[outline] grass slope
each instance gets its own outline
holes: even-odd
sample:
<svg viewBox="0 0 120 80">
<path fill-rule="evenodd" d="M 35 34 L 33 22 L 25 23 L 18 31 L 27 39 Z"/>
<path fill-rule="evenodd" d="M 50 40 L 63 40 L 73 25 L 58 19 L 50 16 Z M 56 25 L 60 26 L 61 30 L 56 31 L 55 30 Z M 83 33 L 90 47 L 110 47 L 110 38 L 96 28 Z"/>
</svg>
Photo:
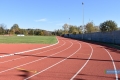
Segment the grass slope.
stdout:
<svg viewBox="0 0 120 80">
<path fill-rule="evenodd" d="M 55 36 L 0 36 L 0 43 L 34 43 L 47 44 L 53 44 L 57 42 L 57 40 Z"/>
</svg>

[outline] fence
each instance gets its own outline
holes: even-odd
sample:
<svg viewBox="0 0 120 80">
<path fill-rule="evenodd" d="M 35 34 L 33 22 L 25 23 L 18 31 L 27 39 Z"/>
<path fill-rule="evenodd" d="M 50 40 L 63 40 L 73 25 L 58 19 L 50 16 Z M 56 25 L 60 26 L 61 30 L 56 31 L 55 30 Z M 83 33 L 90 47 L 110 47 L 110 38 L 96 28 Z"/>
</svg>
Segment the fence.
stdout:
<svg viewBox="0 0 120 80">
<path fill-rule="evenodd" d="M 103 42 L 116 44 L 120 44 L 120 30 L 116 31 L 108 32 L 97 32 L 93 33 L 79 34 L 75 34 L 77 35 L 71 34 L 67 35 L 67 34 L 63 36 L 65 37 L 77 39 L 81 39 L 88 40 L 96 41 Z M 83 38 L 82 39 L 82 37 L 83 37 Z"/>
</svg>

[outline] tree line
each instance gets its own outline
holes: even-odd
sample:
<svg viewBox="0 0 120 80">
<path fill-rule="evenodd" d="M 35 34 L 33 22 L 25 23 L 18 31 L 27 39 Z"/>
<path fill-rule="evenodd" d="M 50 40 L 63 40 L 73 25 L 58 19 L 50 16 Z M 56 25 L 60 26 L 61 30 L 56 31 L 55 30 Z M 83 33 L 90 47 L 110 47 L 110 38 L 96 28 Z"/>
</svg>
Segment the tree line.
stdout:
<svg viewBox="0 0 120 80">
<path fill-rule="evenodd" d="M 116 22 L 111 20 L 106 20 L 108 21 L 105 21 L 98 26 L 95 26 L 93 22 L 88 22 L 86 25 L 82 26 L 83 25 L 79 26 L 64 24 L 62 27 L 62 29 L 55 30 L 54 33 L 57 35 L 71 34 L 76 34 L 89 33 L 100 32 L 104 32 L 113 31 L 120 30 L 120 27 L 117 26 Z"/>
<path fill-rule="evenodd" d="M 60 36 L 66 34 L 79 34 L 86 33 L 101 32 L 106 32 L 111 31 L 120 30 L 120 29 L 117 25 L 115 21 L 110 20 L 106 20 L 108 21 L 105 21 L 98 26 L 95 26 L 93 22 L 89 22 L 85 25 L 84 26 L 80 25 L 81 26 L 70 25 L 65 23 L 62 27 L 62 29 L 59 29 L 52 32 L 53 31 L 49 31 L 38 29 L 29 29 L 31 28 L 27 29 L 21 29 L 18 24 L 13 24 L 13 26 L 9 29 L 6 28 L 6 25 L 2 24 L 0 24 L 0 35 L 15 35 L 19 34 L 30 35 L 39 35 L 43 36 L 56 35 Z"/>
<path fill-rule="evenodd" d="M 31 28 L 27 29 L 24 29 L 20 28 L 18 24 L 15 24 L 9 29 L 6 28 L 6 25 L 2 24 L 0 24 L 0 35 L 15 35 L 19 34 L 30 35 L 36 35 L 40 36 L 38 35 L 44 36 L 55 35 L 51 33 L 53 32 L 44 30 L 38 29 L 29 29 Z"/>
</svg>

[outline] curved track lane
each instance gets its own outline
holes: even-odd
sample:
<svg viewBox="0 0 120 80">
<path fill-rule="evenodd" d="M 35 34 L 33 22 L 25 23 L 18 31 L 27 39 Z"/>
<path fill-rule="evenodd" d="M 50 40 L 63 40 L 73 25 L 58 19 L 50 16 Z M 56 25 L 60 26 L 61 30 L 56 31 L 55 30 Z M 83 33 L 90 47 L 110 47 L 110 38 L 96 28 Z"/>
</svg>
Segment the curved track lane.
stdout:
<svg viewBox="0 0 120 80">
<path fill-rule="evenodd" d="M 20 71 L 15 68 L 17 68 L 23 66 L 27 66 L 29 64 L 35 63 L 39 64 L 37 62 L 44 59 L 48 58 L 49 55 L 52 56 L 64 51 L 70 48 L 70 47 L 74 44 L 68 41 L 65 46 L 64 44 L 64 47 L 62 47 L 52 50 L 48 52 L 44 52 L 44 54 L 34 55 L 36 56 L 33 55 L 26 58 L 17 60 L 13 60 L 13 62 L 10 62 L 6 64 L 2 64 L 1 68 L 2 66 L 3 68 L 2 67 L 0 73 L 2 73 L 4 75 L 5 74 L 6 76 L 6 72 L 8 75 L 10 71 L 10 74 L 13 74 L 13 71 L 10 70 Z M 14 77 L 12 78 L 12 76 L 9 78 L 12 79 L 16 79 Z M 4 78 L 6 77 L 2 76 L 4 77 L 0 79 L 5 80 Z M 53 47 L 55 48 L 58 46 Z M 8 67 L 3 67 L 6 66 Z M 15 75 L 14 75 L 13 76 L 17 76 Z M 24 56 L 23 54 L 22 56 Z M 18 75 L 17 77 L 19 77 Z M 10 69 L 7 69 L 8 68 Z M 16 75 L 16 72 L 15 73 Z"/>
<path fill-rule="evenodd" d="M 77 75 L 74 79 L 75 80 L 80 80 L 78 79 L 83 80 L 119 80 L 118 74 L 108 74 L 107 75 L 106 70 L 116 70 L 116 61 L 112 58 L 111 52 L 108 51 L 110 50 L 106 49 L 108 48 L 104 46 L 100 46 L 95 44 L 90 44 L 93 48 L 94 52 L 93 50 L 93 54 L 89 62 L 85 68 L 79 73 Z M 81 58 L 81 60 L 87 60 L 87 58 Z M 118 54 L 117 53 L 118 52 L 114 52 L 117 54 L 112 54 L 114 55 Z M 118 68 L 117 69 L 120 70 L 120 67 Z M 119 61 L 120 59 L 116 59 Z M 120 66 L 120 63 L 119 65 L 117 65 L 118 66 Z"/>
<path fill-rule="evenodd" d="M 120 56 L 119 52 L 112 50 L 114 49 L 110 49 L 107 47 L 98 45 L 84 42 L 70 39 L 59 37 L 57 37 L 59 41 L 59 43 L 53 46 L 45 48 L 27 52 L 22 53 L 24 54 L 19 54 L 7 57 L 1 58 L 0 59 L 0 80 L 118 80 L 120 76 L 117 74 L 107 74 L 106 75 L 105 70 L 111 69 L 113 70 L 117 69 L 120 69 L 120 63 L 119 65 L 120 60 Z"/>
</svg>

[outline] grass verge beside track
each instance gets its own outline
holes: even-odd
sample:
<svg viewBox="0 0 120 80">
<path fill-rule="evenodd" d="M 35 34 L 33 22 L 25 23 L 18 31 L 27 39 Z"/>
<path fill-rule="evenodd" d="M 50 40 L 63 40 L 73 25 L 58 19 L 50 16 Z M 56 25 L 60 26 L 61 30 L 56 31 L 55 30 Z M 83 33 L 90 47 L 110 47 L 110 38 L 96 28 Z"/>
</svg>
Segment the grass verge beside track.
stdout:
<svg viewBox="0 0 120 80">
<path fill-rule="evenodd" d="M 57 41 L 56 36 L 0 36 L 0 43 L 31 43 L 44 44 L 52 44 L 57 43 Z"/>
</svg>

